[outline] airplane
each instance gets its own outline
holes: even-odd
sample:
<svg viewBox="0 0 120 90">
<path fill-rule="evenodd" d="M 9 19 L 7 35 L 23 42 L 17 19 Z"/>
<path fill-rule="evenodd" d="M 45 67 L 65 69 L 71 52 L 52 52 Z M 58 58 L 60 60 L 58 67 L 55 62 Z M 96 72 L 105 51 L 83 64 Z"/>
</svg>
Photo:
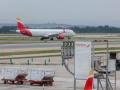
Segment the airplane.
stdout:
<svg viewBox="0 0 120 90">
<path fill-rule="evenodd" d="M 64 40 L 65 37 L 68 37 L 69 38 L 75 35 L 75 33 L 70 29 L 30 29 L 26 28 L 24 24 L 19 17 L 15 19 L 17 19 L 17 26 L 18 30 L 15 31 L 21 34 L 26 36 L 37 37 L 41 37 L 40 41 L 41 40 L 47 39 L 54 40 L 54 37 L 58 39 L 59 40 Z"/>
</svg>

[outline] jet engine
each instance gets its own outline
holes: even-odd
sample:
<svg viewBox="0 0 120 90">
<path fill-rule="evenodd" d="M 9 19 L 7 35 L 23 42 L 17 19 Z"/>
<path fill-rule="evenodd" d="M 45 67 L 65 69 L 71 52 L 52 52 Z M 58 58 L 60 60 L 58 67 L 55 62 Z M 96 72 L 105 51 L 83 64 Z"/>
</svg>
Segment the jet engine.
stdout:
<svg viewBox="0 0 120 90">
<path fill-rule="evenodd" d="M 58 35 L 57 38 L 57 39 L 62 40 L 63 40 L 65 36 L 64 37 L 64 33 L 62 33 Z"/>
</svg>

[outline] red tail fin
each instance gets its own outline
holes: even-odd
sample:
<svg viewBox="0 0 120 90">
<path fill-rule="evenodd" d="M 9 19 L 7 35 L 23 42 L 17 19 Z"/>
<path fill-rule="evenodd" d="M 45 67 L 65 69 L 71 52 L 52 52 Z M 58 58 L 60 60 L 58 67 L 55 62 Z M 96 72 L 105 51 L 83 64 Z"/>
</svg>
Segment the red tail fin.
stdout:
<svg viewBox="0 0 120 90">
<path fill-rule="evenodd" d="M 84 90 L 92 90 L 93 88 L 93 84 L 94 72 L 92 69 L 89 73 L 89 75 L 85 85 Z"/>
<path fill-rule="evenodd" d="M 15 18 L 17 19 L 17 26 L 19 30 L 21 30 L 25 29 L 25 27 L 23 23 L 21 21 L 20 17 Z"/>
<path fill-rule="evenodd" d="M 26 28 L 25 27 L 25 26 L 21 21 L 20 17 L 15 18 L 17 19 L 17 26 L 20 31 L 21 34 L 28 36 L 32 36 L 32 33 Z"/>
</svg>

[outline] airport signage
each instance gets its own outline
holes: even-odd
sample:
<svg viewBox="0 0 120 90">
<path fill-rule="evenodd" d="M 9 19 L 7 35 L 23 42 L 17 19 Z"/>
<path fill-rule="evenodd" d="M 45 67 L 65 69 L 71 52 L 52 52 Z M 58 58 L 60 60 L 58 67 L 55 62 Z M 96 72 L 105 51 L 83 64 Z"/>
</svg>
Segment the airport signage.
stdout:
<svg viewBox="0 0 120 90">
<path fill-rule="evenodd" d="M 79 42 L 75 42 L 75 78 L 79 80 L 80 79 L 87 79 L 89 71 L 91 70 L 91 42 L 81 41 Z"/>
<path fill-rule="evenodd" d="M 73 57 L 74 55 L 74 41 L 65 41 L 63 42 L 62 51 L 62 55 L 64 59 L 68 59 Z"/>
</svg>

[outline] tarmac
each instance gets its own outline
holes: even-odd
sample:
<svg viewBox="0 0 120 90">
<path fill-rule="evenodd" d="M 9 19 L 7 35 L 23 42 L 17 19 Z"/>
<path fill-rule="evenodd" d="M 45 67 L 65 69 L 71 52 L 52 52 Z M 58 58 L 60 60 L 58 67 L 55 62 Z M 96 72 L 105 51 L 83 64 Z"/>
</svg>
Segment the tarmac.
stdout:
<svg viewBox="0 0 120 90">
<path fill-rule="evenodd" d="M 0 81 L 0 90 L 34 90 L 32 89 L 37 90 L 74 90 L 74 76 L 69 73 L 61 62 L 62 62 L 61 57 L 56 57 L 42 58 L 43 57 L 34 59 L 33 63 L 32 61 L 30 65 L 26 65 L 25 62 L 27 61 L 23 60 L 22 62 L 22 59 L 18 60 L 13 60 L 15 64 L 0 64 L 0 68 L 9 67 L 20 67 L 24 68 L 22 67 L 29 68 L 35 68 L 54 69 L 56 73 L 54 79 L 54 81 L 53 86 L 43 86 L 35 85 L 37 86 L 32 86 L 28 83 L 26 83 L 23 85 L 17 85 L 7 84 L 3 84 L 3 81 Z M 77 90 L 83 90 L 85 82 L 85 80 L 77 80 L 76 89 Z M 116 87 L 117 85 L 117 90 L 120 90 L 120 71 L 117 71 L 117 75 L 116 73 L 117 77 L 116 76 L 117 80 L 116 83 L 117 81 Z M 44 65 L 44 60 L 47 60 L 50 59 L 50 61 L 51 62 L 47 63 L 47 65 Z M 72 61 L 69 63 L 72 69 L 74 68 L 73 63 L 73 61 Z M 114 88 L 114 78 L 112 77 L 110 77 L 111 81 L 113 85 Z M 103 81 L 103 86 L 105 86 L 105 83 L 103 79 L 102 83 Z M 38 63 L 40 64 L 36 64 L 36 62 Z M 8 62 L 7 59 L 6 62 Z M 53 63 L 54 61 L 54 65 Z"/>
<path fill-rule="evenodd" d="M 23 85 L 4 84 L 3 83 L 2 79 L 1 81 L 2 76 L 0 76 L 0 90 L 74 90 L 74 76 L 70 74 L 62 64 L 62 60 L 60 56 L 52 57 L 42 57 L 44 56 L 48 55 L 47 54 L 41 54 L 41 56 L 36 54 L 32 55 L 33 54 L 27 56 L 29 57 L 33 57 L 34 55 L 34 58 L 27 58 L 11 59 L 13 60 L 9 59 L 0 60 L 0 68 L 8 67 L 12 67 L 33 68 L 45 68 L 54 69 L 56 73 L 54 79 L 53 77 L 54 81 L 53 86 L 41 86 L 35 85 L 37 86 L 32 86 L 28 83 L 26 83 Z M 35 50 L 52 49 L 50 48 L 60 49 L 62 43 L 44 43 L 31 43 L 27 44 L 1 44 L 0 47 L 0 52 L 12 52 L 17 51 L 15 52 L 24 51 Z M 77 80 L 76 83 L 76 90 L 82 90 L 84 89 L 85 81 L 86 80 Z M 117 71 L 116 74 L 116 90 L 120 90 L 120 71 Z M 74 72 L 74 64 L 72 59 L 69 63 L 69 67 L 72 72 Z M 115 43 L 111 43 L 110 47 L 119 47 L 119 42 Z M 110 78 L 111 83 L 112 81 L 113 89 L 115 86 L 114 82 L 114 78 L 112 75 Z M 103 43 L 99 43 L 98 42 L 97 47 L 106 47 L 106 45 L 101 44 Z M 101 59 L 106 59 L 104 55 L 100 54 L 102 55 L 99 55 Z M 52 53 L 52 55 L 60 55 L 60 53 Z M 102 80 L 103 85 L 105 88 L 105 80 Z M 21 57 L 18 55 L 14 56 L 14 55 L 10 57 Z M 22 55 L 22 57 L 26 57 L 26 55 Z M 10 58 L 6 56 L 7 57 L 0 57 L 3 58 Z M 95 88 L 96 83 L 95 81 L 94 86 Z M 83 39 L 84 37 L 86 35 L 83 35 Z M 101 38 L 101 35 L 98 36 Z M 96 36 L 92 38 L 96 38 Z M 108 36 L 107 36 L 108 38 L 110 37 Z M 89 37 L 91 37 L 90 35 Z"/>
</svg>

